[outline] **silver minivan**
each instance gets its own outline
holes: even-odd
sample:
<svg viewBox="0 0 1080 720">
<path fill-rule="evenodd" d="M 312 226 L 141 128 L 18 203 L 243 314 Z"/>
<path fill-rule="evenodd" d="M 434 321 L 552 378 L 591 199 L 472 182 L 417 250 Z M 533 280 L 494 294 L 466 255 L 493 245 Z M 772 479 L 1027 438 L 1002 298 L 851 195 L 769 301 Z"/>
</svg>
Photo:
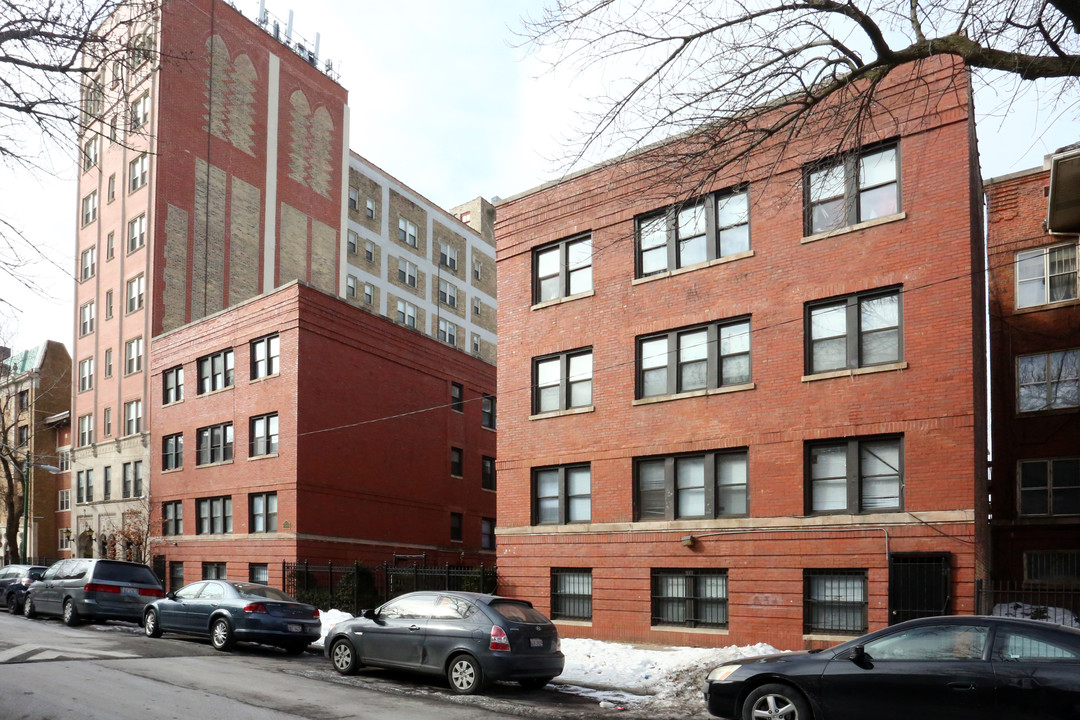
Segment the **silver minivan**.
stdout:
<svg viewBox="0 0 1080 720">
<path fill-rule="evenodd" d="M 28 618 L 43 615 L 61 616 L 67 625 L 74 626 L 85 620 L 94 621 L 115 619 L 141 622 L 146 604 L 164 596 L 162 584 L 147 565 L 125 561 L 81 558 L 58 561 L 47 569 L 41 578 L 30 586 L 23 604 L 23 615 Z"/>
</svg>

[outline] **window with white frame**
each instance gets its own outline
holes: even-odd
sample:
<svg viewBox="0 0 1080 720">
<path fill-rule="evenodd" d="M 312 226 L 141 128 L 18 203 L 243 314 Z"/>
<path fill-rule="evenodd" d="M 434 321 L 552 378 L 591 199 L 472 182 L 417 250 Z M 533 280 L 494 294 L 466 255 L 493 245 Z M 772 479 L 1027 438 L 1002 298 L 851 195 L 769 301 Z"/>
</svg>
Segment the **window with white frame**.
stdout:
<svg viewBox="0 0 1080 720">
<path fill-rule="evenodd" d="M 592 406 L 593 355 L 591 347 L 533 359 L 533 414 L 545 413 Z"/>
<path fill-rule="evenodd" d="M 107 320 L 112 318 L 113 314 L 113 290 L 106 290 L 105 303 L 105 319 Z"/>
<path fill-rule="evenodd" d="M 111 377 L 113 368 L 113 352 L 112 348 L 107 348 L 104 353 L 104 377 Z"/>
<path fill-rule="evenodd" d="M 873 149 L 865 149 L 811 165 L 804 170 L 804 188 L 806 223 L 805 231 L 807 235 L 833 230 L 898 213 L 901 207 L 899 157 L 896 143 Z"/>
<path fill-rule="evenodd" d="M 1033 412 L 1076 407 L 1080 406 L 1080 349 L 1070 349 L 1061 351 L 1018 356 L 1017 361 L 1017 407 L 1019 412 Z"/>
<path fill-rule="evenodd" d="M 143 153 L 129 163 L 129 192 L 133 192 L 144 186 L 147 182 L 149 161 L 147 153 Z"/>
<path fill-rule="evenodd" d="M 148 92 L 140 96 L 138 99 L 131 103 L 130 122 L 130 128 L 134 131 L 144 126 L 149 121 L 150 107 L 150 97 Z"/>
<path fill-rule="evenodd" d="M 418 242 L 417 237 L 417 226 L 403 217 L 399 217 L 398 228 L 398 240 L 413 247 L 417 247 Z"/>
<path fill-rule="evenodd" d="M 79 361 L 79 392 L 87 391 L 93 388 L 94 374 L 94 358 L 90 357 Z"/>
<path fill-rule="evenodd" d="M 642 277 L 673 270 L 743 253 L 750 249 L 749 202 L 747 189 L 724 191 L 694 202 L 677 205 L 637 218 L 637 276 Z"/>
<path fill-rule="evenodd" d="M 136 497 L 142 497 L 143 489 L 142 461 L 135 461 L 128 463 L 124 463 L 122 467 L 122 498 L 125 499 Z"/>
<path fill-rule="evenodd" d="M 482 276 L 483 262 L 479 260 L 474 260 L 473 267 L 473 276 L 475 280 L 481 280 Z"/>
<path fill-rule="evenodd" d="M 81 253 L 80 260 L 80 278 L 83 282 L 93 277 L 96 271 L 97 251 L 96 246 L 92 246 Z"/>
<path fill-rule="evenodd" d="M 1033 460 L 1024 460 L 1019 462 L 1019 488 L 1020 516 L 1071 516 L 1080 515 L 1080 457 Z"/>
<path fill-rule="evenodd" d="M 87 414 L 79 417 L 77 422 L 78 430 L 78 447 L 84 447 L 94 443 L 94 423 L 92 414 Z"/>
<path fill-rule="evenodd" d="M 126 310 L 128 314 L 142 309 L 144 305 L 145 283 L 145 276 L 141 274 L 127 281 L 126 300 Z"/>
<path fill-rule="evenodd" d="M 162 536 L 178 536 L 183 534 L 183 505 L 181 500 L 165 502 L 162 505 Z"/>
<path fill-rule="evenodd" d="M 472 305 L 473 315 L 480 316 L 482 311 L 482 301 L 478 298 L 473 298 Z"/>
<path fill-rule="evenodd" d="M 1016 285 L 1016 308 L 1032 307 L 1078 299 L 1078 278 L 1077 245 L 1075 241 L 1062 244 L 1018 252 L 1015 257 Z"/>
<path fill-rule="evenodd" d="M 179 365 L 165 370 L 162 374 L 162 404 L 166 405 L 184 400 L 184 370 L 182 365 Z"/>
<path fill-rule="evenodd" d="M 882 291 L 876 290 L 835 299 L 806 304 L 806 372 L 811 374 L 897 363 L 903 359 L 902 291 L 897 289 Z"/>
<path fill-rule="evenodd" d="M 452 284 L 444 280 L 439 280 L 439 301 L 444 304 L 450 307 L 457 307 L 457 288 Z"/>
<path fill-rule="evenodd" d="M 742 516 L 747 515 L 748 491 L 748 452 L 745 448 L 693 454 L 648 457 L 635 460 L 635 515 L 637 520 L 643 521 Z"/>
<path fill-rule="evenodd" d="M 70 500 L 70 489 L 59 490 L 57 509 L 59 511 L 69 510 L 71 505 Z"/>
<path fill-rule="evenodd" d="M 93 222 L 97 219 L 98 209 L 98 194 L 96 190 L 83 197 L 82 202 L 82 225 L 85 226 Z"/>
<path fill-rule="evenodd" d="M 144 213 L 140 215 L 128 222 L 128 244 L 127 251 L 130 253 L 144 246 L 146 237 L 146 217 Z"/>
<path fill-rule="evenodd" d="M 417 312 L 416 306 L 401 300 L 397 300 L 397 321 L 400 323 L 410 327 L 416 328 L 417 324 L 416 316 Z"/>
<path fill-rule="evenodd" d="M 373 241 L 365 241 L 365 257 L 366 261 L 370 262 L 374 262 L 375 258 L 375 245 Z"/>
<path fill-rule="evenodd" d="M 901 437 L 873 437 L 806 443 L 807 514 L 895 511 L 903 509 L 903 442 Z"/>
<path fill-rule="evenodd" d="M 107 235 L 106 250 L 106 260 L 112 260 L 114 256 L 115 248 L 115 233 L 110 231 Z"/>
<path fill-rule="evenodd" d="M 111 203 L 115 200 L 116 182 L 116 174 L 111 174 L 108 179 L 107 184 L 107 203 Z"/>
<path fill-rule="evenodd" d="M 571 296 L 592 290 L 592 268 L 593 256 L 591 234 L 565 239 L 533 251 L 533 302 L 538 303 Z"/>
<path fill-rule="evenodd" d="M 348 230 L 347 235 L 347 249 L 349 253 L 357 253 L 358 250 L 359 238 L 358 234 L 352 230 Z"/>
<path fill-rule="evenodd" d="M 481 427 L 488 429 L 496 430 L 496 397 L 484 394 L 481 400 Z"/>
<path fill-rule="evenodd" d="M 232 533 L 233 529 L 232 522 L 232 496 L 220 496 L 222 497 L 202 498 L 196 500 L 197 523 L 196 528 L 196 534 L 223 534 Z"/>
<path fill-rule="evenodd" d="M 252 380 L 278 374 L 280 363 L 280 339 L 278 333 L 252 340 L 250 345 L 251 363 L 251 368 L 250 372 Z"/>
<path fill-rule="evenodd" d="M 163 437 L 162 442 L 162 471 L 181 469 L 183 466 L 183 433 L 175 433 Z"/>
<path fill-rule="evenodd" d="M 277 523 L 278 501 L 276 492 L 258 493 L 249 495 L 249 533 L 270 533 L 277 532 Z"/>
<path fill-rule="evenodd" d="M 142 429 L 142 403 L 140 399 L 129 401 L 124 404 L 125 426 L 125 435 L 132 435 L 140 433 Z"/>
<path fill-rule="evenodd" d="M 83 168 L 86 172 L 98 164 L 99 156 L 99 139 L 96 136 L 86 141 L 83 146 Z"/>
<path fill-rule="evenodd" d="M 196 465 L 204 465 L 230 461 L 233 459 L 233 425 L 231 421 L 201 428 L 196 431 L 196 446 L 197 456 Z"/>
<path fill-rule="evenodd" d="M 398 268 L 398 281 L 403 284 L 413 288 L 417 287 L 417 278 L 418 270 L 417 266 L 404 258 L 400 258 Z"/>
<path fill-rule="evenodd" d="M 439 261 L 441 265 L 450 269 L 456 271 L 458 266 L 458 253 L 457 249 L 452 247 L 445 243 L 439 242 L 439 248 L 440 256 Z"/>
<path fill-rule="evenodd" d="M 376 202 L 372 199 L 367 199 L 365 205 L 365 214 L 368 219 L 374 219 L 375 215 Z"/>
<path fill-rule="evenodd" d="M 474 332 L 471 337 L 471 341 L 472 351 L 475 354 L 480 354 L 482 347 L 482 343 L 481 339 L 479 335 Z"/>
<path fill-rule="evenodd" d="M 110 437 L 112 434 L 112 407 L 105 407 L 102 412 L 103 421 L 102 424 L 104 437 Z M 108 472 L 108 468 L 106 468 L 106 485 L 109 477 Z"/>
<path fill-rule="evenodd" d="M 359 210 L 359 198 L 360 196 L 358 188 L 350 186 L 348 189 L 348 206 L 349 210 Z"/>
<path fill-rule="evenodd" d="M 591 521 L 591 468 L 589 464 L 534 468 L 532 474 L 532 494 L 533 502 L 532 521 L 534 525 L 586 523 Z"/>
<path fill-rule="evenodd" d="M 198 377 L 197 395 L 200 395 L 233 386 L 234 380 L 234 351 L 229 348 L 198 358 L 196 362 Z"/>
<path fill-rule="evenodd" d="M 277 412 L 251 417 L 249 427 L 249 456 L 253 457 L 278 454 L 278 414 Z"/>
<path fill-rule="evenodd" d="M 346 282 L 346 295 L 350 298 L 355 298 L 357 290 L 357 278 L 351 275 L 347 275 Z"/>
<path fill-rule="evenodd" d="M 457 346 L 457 336 L 459 329 L 454 323 L 444 319 L 440 319 L 438 323 L 438 339 L 450 345 Z"/>
<path fill-rule="evenodd" d="M 125 374 L 129 375 L 133 373 L 141 371 L 142 367 L 143 353 L 143 339 L 140 337 L 125 342 Z"/>
<path fill-rule="evenodd" d="M 804 573 L 804 632 L 808 634 L 820 633 L 861 634 L 867 630 L 867 574 L 865 569 L 806 569 Z"/>
<path fill-rule="evenodd" d="M 80 306 L 80 336 L 86 335 L 94 331 L 95 319 L 95 304 L 93 300 Z"/>
<path fill-rule="evenodd" d="M 366 282 L 363 286 L 363 300 L 366 304 L 370 305 L 374 304 L 374 286 Z"/>
<path fill-rule="evenodd" d="M 751 382 L 751 325 L 749 319 L 741 318 L 641 337 L 637 342 L 638 375 L 637 380 L 637 398 L 643 398 L 673 395 L 686 392 L 743 385 Z"/>
</svg>

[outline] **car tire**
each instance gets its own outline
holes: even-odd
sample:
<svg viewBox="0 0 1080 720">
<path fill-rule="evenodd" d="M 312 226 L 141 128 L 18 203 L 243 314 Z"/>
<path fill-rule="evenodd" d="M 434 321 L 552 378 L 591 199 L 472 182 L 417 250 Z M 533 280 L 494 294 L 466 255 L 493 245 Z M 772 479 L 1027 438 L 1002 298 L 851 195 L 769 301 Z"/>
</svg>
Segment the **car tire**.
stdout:
<svg viewBox="0 0 1080 720">
<path fill-rule="evenodd" d="M 212 645 L 216 650 L 223 651 L 231 650 L 234 646 L 236 641 L 233 630 L 229 622 L 224 618 L 218 618 L 211 623 L 211 641 Z"/>
<path fill-rule="evenodd" d="M 158 616 L 156 611 L 152 609 L 147 611 L 143 621 L 145 635 L 150 638 L 160 638 L 163 632 L 158 621 Z"/>
<path fill-rule="evenodd" d="M 330 657 L 332 664 L 337 672 L 342 675 L 355 675 L 360 666 L 357 654 L 350 641 L 344 638 L 340 638 L 331 644 Z"/>
<path fill-rule="evenodd" d="M 530 690 L 537 690 L 546 686 L 554 677 L 545 676 L 545 677 L 532 678 L 522 679 L 518 680 L 519 685 L 525 689 Z"/>
<path fill-rule="evenodd" d="M 8 612 L 13 615 L 17 615 L 20 614 L 22 609 L 14 593 L 9 593 L 6 600 L 6 607 Z"/>
<path fill-rule="evenodd" d="M 24 600 L 23 605 L 23 615 L 25 618 L 34 619 L 37 615 L 31 595 L 27 595 Z"/>
<path fill-rule="evenodd" d="M 812 720 L 812 714 L 809 704 L 801 692 L 789 685 L 774 683 L 761 686 L 750 692 L 743 704 L 741 716 L 742 720 L 753 720 L 767 717 L 771 720 Z"/>
<path fill-rule="evenodd" d="M 309 643 L 303 642 L 295 642 L 283 646 L 284 651 L 288 654 L 293 655 L 301 655 L 306 651 L 309 646 Z"/>
<path fill-rule="evenodd" d="M 77 626 L 82 622 L 75 607 L 74 601 L 70 598 L 69 598 L 64 601 L 62 613 L 62 619 L 66 626 L 73 627 Z"/>
<path fill-rule="evenodd" d="M 459 654 L 450 659 L 447 669 L 447 676 L 451 689 L 455 692 L 463 695 L 476 694 L 482 690 L 484 682 L 482 670 L 477 660 L 469 654 Z"/>
</svg>

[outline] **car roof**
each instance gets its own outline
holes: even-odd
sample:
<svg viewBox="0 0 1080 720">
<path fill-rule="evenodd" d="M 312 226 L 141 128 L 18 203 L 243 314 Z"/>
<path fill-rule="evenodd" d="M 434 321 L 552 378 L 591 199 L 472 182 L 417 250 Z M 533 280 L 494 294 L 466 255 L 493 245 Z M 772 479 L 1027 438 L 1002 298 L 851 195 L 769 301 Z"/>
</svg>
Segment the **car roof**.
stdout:
<svg viewBox="0 0 1080 720">
<path fill-rule="evenodd" d="M 474 592 L 445 590 L 425 590 L 406 594 L 398 597 L 404 597 L 421 594 L 438 594 L 460 598 L 487 605 L 489 605 L 494 602 L 515 602 L 525 604 L 532 608 L 532 603 L 528 601 L 516 598 Z"/>
<path fill-rule="evenodd" d="M 974 621 L 986 623 L 992 625 L 1007 625 L 1011 626 L 1060 630 L 1073 634 L 1080 635 L 1080 629 L 1043 620 L 995 615 L 951 615 L 947 616 L 938 616 L 914 619 L 889 627 L 890 630 L 905 627 L 914 627 L 929 624 L 969 624 Z"/>
</svg>

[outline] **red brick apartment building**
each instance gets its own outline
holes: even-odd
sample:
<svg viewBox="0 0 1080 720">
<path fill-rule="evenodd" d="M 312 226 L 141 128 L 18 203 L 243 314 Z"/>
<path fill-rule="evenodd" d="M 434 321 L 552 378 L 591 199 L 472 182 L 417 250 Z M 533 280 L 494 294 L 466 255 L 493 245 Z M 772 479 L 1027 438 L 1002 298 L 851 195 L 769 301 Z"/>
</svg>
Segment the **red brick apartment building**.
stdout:
<svg viewBox="0 0 1080 720">
<path fill-rule="evenodd" d="M 646 154 L 599 166 L 509 199 L 498 205 L 497 246 L 499 303 L 500 491 L 498 503 L 500 592 L 532 598 L 555 618 L 564 634 L 642 642 L 711 645 L 765 641 L 782 648 L 818 647 L 914 616 L 973 611 L 975 580 L 984 574 L 986 436 L 983 263 L 979 183 L 968 72 L 958 61 L 927 61 L 890 75 L 879 90 L 877 110 L 860 138 L 838 154 L 837 124 L 787 144 L 763 147 L 749 162 L 723 172 L 690 200 L 663 182 Z"/>
<path fill-rule="evenodd" d="M 1074 147 L 1047 158 L 1046 166 L 987 181 L 990 338 L 993 466 L 992 477 L 992 544 L 994 580 L 1012 583 L 1031 589 L 1080 584 L 1080 371 L 1080 299 L 1077 282 L 1078 237 L 1080 222 L 1077 207 L 1080 148 Z"/>
<path fill-rule="evenodd" d="M 167 564 L 170 589 L 203 577 L 247 578 L 281 587 L 281 561 L 382 563 L 396 554 L 419 555 L 434 563 L 475 564 L 494 562 L 495 487 L 494 366 L 420 333 L 298 282 L 152 339 L 150 372 L 155 421 L 151 430 L 153 503 L 151 526 L 162 533 L 152 541 L 151 554 Z"/>
</svg>

